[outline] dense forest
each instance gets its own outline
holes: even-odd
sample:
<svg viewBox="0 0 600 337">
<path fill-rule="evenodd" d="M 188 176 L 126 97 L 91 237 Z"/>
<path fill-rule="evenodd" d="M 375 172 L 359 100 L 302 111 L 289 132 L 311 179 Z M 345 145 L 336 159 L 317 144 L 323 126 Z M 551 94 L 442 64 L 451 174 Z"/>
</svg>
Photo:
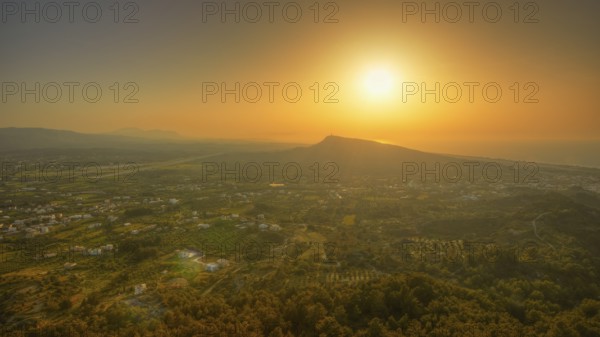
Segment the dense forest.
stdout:
<svg viewBox="0 0 600 337">
<path fill-rule="evenodd" d="M 316 284 L 300 288 L 295 286 L 282 287 L 277 291 L 259 289 L 204 296 L 192 288 L 159 290 L 152 294 L 145 295 L 128 304 L 116 303 L 100 311 L 97 300 L 93 295 L 85 299 L 77 312 L 69 312 L 68 304 L 58 304 L 57 310 L 67 317 L 62 322 L 47 325 L 44 321 L 36 322 L 38 327 L 25 336 L 34 336 L 35 331 L 44 336 L 224 336 L 299 336 L 503 336 L 600 336 L 600 301 L 588 299 L 573 303 L 578 293 L 577 289 L 562 289 L 547 281 L 512 280 L 492 282 L 493 293 L 482 290 L 475 290 L 434 279 L 419 272 L 406 275 L 385 276 L 359 285 L 341 284 L 326 287 Z M 6 336 L 18 336 L 23 331 L 14 331 Z"/>
</svg>

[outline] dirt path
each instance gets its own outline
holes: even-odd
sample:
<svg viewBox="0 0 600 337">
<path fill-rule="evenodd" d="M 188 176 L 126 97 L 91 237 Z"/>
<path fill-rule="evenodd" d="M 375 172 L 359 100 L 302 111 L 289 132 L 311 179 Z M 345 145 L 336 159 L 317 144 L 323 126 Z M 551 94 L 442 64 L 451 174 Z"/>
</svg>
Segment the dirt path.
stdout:
<svg viewBox="0 0 600 337">
<path fill-rule="evenodd" d="M 554 247 L 548 242 L 541 238 L 538 233 L 537 222 L 540 219 L 545 215 L 552 213 L 550 212 L 544 212 L 546 213 L 539 214 L 532 222 L 532 226 L 534 231 L 534 235 L 541 241 L 545 243 L 550 246 L 554 251 L 555 249 L 555 247 Z"/>
</svg>

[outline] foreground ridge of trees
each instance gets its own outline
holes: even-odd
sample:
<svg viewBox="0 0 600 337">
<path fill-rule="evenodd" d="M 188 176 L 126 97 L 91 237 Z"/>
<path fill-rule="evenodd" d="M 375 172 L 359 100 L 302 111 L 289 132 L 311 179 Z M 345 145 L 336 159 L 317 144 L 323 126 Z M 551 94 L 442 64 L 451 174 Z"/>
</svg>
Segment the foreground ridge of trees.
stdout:
<svg viewBox="0 0 600 337">
<path fill-rule="evenodd" d="M 27 330 L 38 332 L 42 336 L 143 336 L 167 337 L 234 336 L 304 337 L 315 336 L 363 337 L 372 336 L 600 336 L 600 300 L 582 299 L 576 304 L 569 307 L 560 298 L 569 294 L 546 281 L 501 280 L 495 284 L 495 292 L 471 289 L 415 272 L 408 274 L 386 276 L 360 284 L 338 284 L 325 287 L 317 283 L 303 287 L 282 286 L 274 292 L 264 289 L 250 289 L 204 295 L 194 288 L 178 289 L 159 289 L 141 296 L 134 301 L 118 301 L 105 308 L 100 307 L 96 298 L 89 296 L 78 309 L 64 307 L 61 318 L 53 322 L 44 321 L 28 322 L 34 326 L 16 331 L 5 331 L 6 336 L 28 335 Z"/>
</svg>

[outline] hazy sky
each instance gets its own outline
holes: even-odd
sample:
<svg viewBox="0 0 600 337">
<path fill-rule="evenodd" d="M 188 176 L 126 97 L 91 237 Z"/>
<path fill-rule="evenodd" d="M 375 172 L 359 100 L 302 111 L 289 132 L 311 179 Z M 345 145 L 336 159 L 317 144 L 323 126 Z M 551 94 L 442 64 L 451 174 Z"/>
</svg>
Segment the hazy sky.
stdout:
<svg viewBox="0 0 600 337">
<path fill-rule="evenodd" d="M 270 139 L 285 141 L 315 142 L 329 134 L 379 140 L 412 146 L 444 149 L 444 144 L 509 140 L 583 140 L 600 138 L 600 101 L 597 93 L 600 82 L 600 1 L 584 1 L 488 2 L 317 1 L 226 2 L 174 1 L 145 1 L 120 3 L 120 8 L 111 7 L 113 1 L 81 1 L 71 8 L 64 1 L 2 1 L 0 30 L 2 98 L 0 105 L 0 127 L 42 127 L 100 133 L 126 127 L 173 130 L 190 137 Z M 231 91 L 221 99 L 221 84 Z M 39 23 L 36 23 L 35 4 L 40 6 Z M 236 3 L 240 7 L 238 24 L 235 13 Z M 103 91 L 94 104 L 96 93 L 98 87 Z M 236 103 L 236 82 L 240 101 Z M 296 98 L 299 87 L 303 94 Z"/>
</svg>

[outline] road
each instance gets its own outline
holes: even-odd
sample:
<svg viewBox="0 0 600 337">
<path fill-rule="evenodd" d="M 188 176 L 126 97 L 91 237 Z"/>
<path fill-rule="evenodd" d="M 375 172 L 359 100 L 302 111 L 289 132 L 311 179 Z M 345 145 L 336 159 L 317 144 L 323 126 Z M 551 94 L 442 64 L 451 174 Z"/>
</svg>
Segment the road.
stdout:
<svg viewBox="0 0 600 337">
<path fill-rule="evenodd" d="M 538 233 L 537 222 L 540 219 L 545 215 L 552 213 L 550 212 L 544 212 L 546 213 L 539 214 L 532 222 L 532 226 L 534 231 L 534 235 L 541 241 L 545 243 L 550 246 L 554 251 L 556 249 L 549 243 L 540 237 Z"/>
</svg>

